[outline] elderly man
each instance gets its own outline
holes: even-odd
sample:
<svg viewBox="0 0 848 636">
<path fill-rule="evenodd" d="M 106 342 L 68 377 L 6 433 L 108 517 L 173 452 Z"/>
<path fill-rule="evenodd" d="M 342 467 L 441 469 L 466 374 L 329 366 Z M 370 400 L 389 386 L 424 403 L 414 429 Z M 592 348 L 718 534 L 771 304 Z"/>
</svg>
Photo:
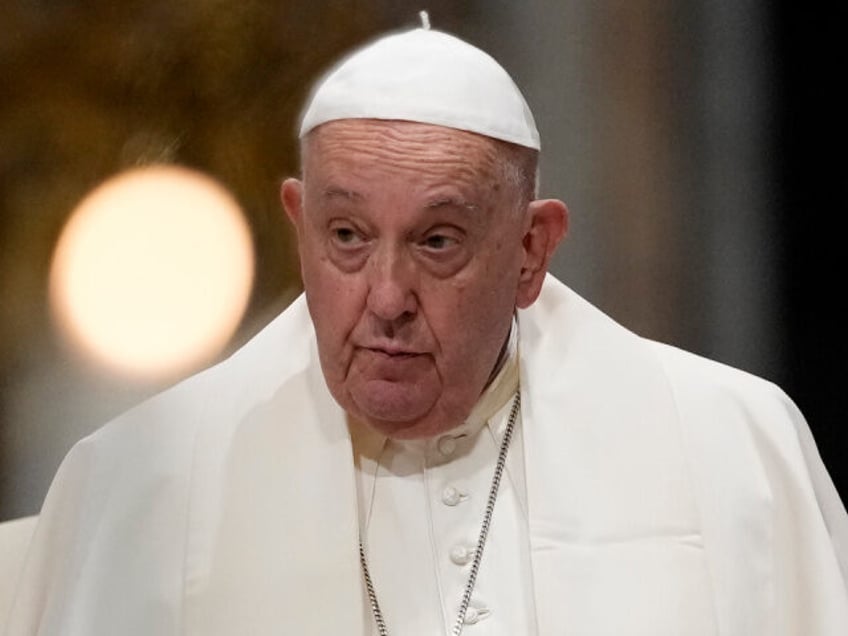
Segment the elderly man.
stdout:
<svg viewBox="0 0 848 636">
<path fill-rule="evenodd" d="M 843 635 L 848 632 L 848 522 L 799 413 L 779 389 L 760 379 L 638 337 L 622 329 L 546 273 L 549 258 L 566 230 L 566 208 L 560 201 L 534 199 L 538 136 L 528 107 L 507 74 L 486 54 L 446 34 L 420 29 L 384 38 L 344 60 L 318 85 L 303 115 L 301 179 L 282 184 L 282 203 L 297 230 L 305 295 L 232 358 L 137 407 L 76 446 L 63 464 L 46 501 L 7 634 L 118 635 L 330 634 L 645 635 Z"/>
</svg>

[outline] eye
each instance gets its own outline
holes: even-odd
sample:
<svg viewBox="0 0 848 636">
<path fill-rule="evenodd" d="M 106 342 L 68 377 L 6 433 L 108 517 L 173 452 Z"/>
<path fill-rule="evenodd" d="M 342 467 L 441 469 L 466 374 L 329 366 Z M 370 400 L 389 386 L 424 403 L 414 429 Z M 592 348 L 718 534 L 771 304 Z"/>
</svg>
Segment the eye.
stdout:
<svg viewBox="0 0 848 636">
<path fill-rule="evenodd" d="M 355 231 L 351 228 L 344 227 L 340 228 L 337 228 L 333 230 L 334 237 L 338 242 L 348 244 L 346 243 L 351 243 L 356 240 L 357 236 Z"/>
<path fill-rule="evenodd" d="M 364 238 L 361 232 L 354 227 L 345 223 L 332 224 L 329 228 L 330 240 L 338 247 L 346 249 L 359 247 L 364 242 Z"/>
<path fill-rule="evenodd" d="M 462 242 L 463 235 L 461 231 L 455 228 L 442 226 L 440 227 L 432 228 L 419 239 L 419 246 L 427 251 L 437 253 L 448 251 L 460 245 Z"/>
<path fill-rule="evenodd" d="M 470 238 L 465 229 L 452 225 L 446 225 L 440 224 L 422 233 L 416 241 L 415 248 L 419 263 L 429 272 L 437 277 L 443 278 L 453 275 L 466 264 L 472 255 Z"/>
<path fill-rule="evenodd" d="M 433 250 L 443 250 L 452 246 L 457 243 L 456 239 L 442 234 L 433 234 L 426 237 L 423 242 L 424 246 Z"/>
</svg>

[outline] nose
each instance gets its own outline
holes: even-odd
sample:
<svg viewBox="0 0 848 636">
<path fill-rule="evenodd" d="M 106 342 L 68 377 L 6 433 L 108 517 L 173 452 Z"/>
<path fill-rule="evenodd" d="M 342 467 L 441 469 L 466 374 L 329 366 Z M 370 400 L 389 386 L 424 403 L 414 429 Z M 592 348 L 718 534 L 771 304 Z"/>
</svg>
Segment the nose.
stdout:
<svg viewBox="0 0 848 636">
<path fill-rule="evenodd" d="M 370 312 L 379 319 L 390 322 L 403 322 L 414 316 L 417 308 L 417 299 L 414 287 L 414 274 L 413 267 L 399 250 L 386 249 L 374 254 L 369 264 L 369 288 L 367 305 Z"/>
</svg>

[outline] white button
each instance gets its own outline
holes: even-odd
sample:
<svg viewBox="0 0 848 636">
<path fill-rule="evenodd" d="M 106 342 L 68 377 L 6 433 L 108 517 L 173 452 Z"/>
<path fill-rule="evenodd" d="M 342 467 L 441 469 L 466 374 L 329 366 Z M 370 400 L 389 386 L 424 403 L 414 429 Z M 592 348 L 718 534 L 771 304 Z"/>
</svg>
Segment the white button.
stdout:
<svg viewBox="0 0 848 636">
<path fill-rule="evenodd" d="M 467 497 L 454 487 L 452 486 L 448 486 L 443 490 L 441 499 L 444 504 L 452 507 L 457 505 Z"/>
<path fill-rule="evenodd" d="M 469 607 L 466 611 L 463 621 L 465 624 L 472 625 L 486 618 L 492 613 L 488 608 L 479 608 Z"/>
<path fill-rule="evenodd" d="M 454 438 L 448 435 L 442 437 L 438 440 L 437 445 L 439 451 L 442 455 L 447 456 L 451 455 L 455 452 L 456 448 L 456 442 Z"/>
<path fill-rule="evenodd" d="M 450 560 L 457 565 L 465 565 L 473 559 L 475 549 L 464 546 L 458 545 L 450 549 Z"/>
</svg>

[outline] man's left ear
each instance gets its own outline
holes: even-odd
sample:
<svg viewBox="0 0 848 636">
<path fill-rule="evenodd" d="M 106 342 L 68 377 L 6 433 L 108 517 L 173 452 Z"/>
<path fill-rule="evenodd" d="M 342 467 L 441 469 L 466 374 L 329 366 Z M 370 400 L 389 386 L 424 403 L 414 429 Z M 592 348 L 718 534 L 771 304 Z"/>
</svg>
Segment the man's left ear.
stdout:
<svg viewBox="0 0 848 636">
<path fill-rule="evenodd" d="M 524 261 L 520 274 L 516 298 L 516 306 L 521 309 L 530 306 L 537 298 L 541 290 L 551 257 L 559 243 L 566 234 L 568 225 L 568 210 L 563 202 L 555 199 L 533 200 L 528 207 L 525 233 L 522 240 L 524 248 Z"/>
</svg>

